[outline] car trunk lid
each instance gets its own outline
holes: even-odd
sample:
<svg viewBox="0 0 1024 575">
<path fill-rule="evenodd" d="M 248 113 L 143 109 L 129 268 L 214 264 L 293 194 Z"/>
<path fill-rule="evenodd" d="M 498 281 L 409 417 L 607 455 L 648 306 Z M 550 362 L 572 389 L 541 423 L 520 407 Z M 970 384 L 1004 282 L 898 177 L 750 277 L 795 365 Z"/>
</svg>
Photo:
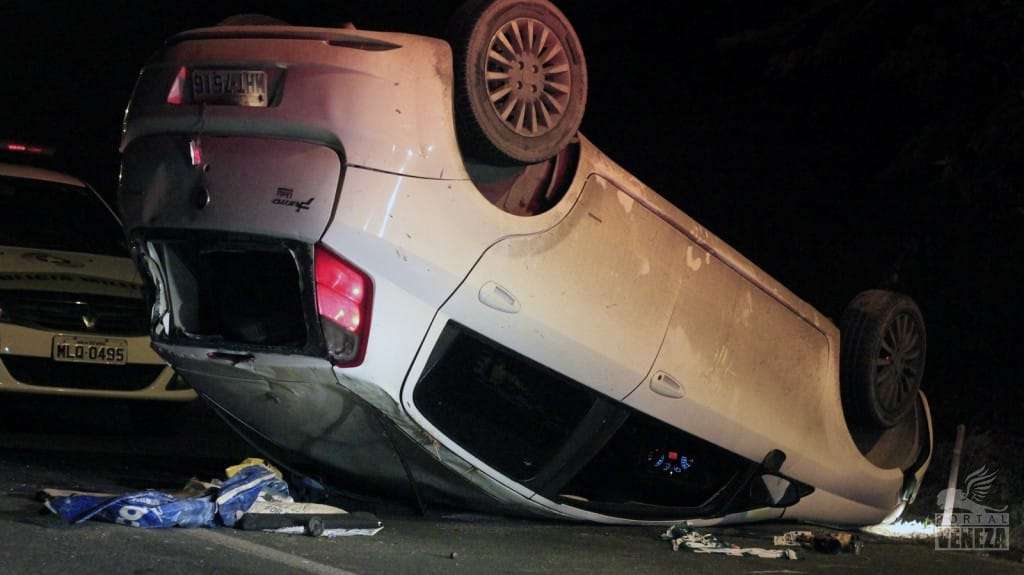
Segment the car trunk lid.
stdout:
<svg viewBox="0 0 1024 575">
<path fill-rule="evenodd" d="M 334 149 L 305 142 L 248 137 L 163 134 L 137 139 L 125 151 L 120 192 L 120 204 L 128 229 L 137 227 L 216 230 L 291 239 L 312 243 L 321 237 L 331 217 L 342 173 L 341 159 Z"/>
</svg>

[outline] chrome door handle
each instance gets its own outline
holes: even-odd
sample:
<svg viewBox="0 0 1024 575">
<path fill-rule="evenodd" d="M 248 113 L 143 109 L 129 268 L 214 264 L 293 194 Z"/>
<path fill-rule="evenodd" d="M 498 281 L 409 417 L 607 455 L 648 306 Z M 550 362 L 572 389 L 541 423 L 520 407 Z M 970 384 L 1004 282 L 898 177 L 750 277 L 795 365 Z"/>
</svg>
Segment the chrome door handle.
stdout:
<svg viewBox="0 0 1024 575">
<path fill-rule="evenodd" d="M 681 383 L 680 383 L 665 372 L 657 371 L 651 378 L 649 386 L 652 391 L 663 396 L 676 399 L 685 397 L 685 390 Z"/>
<path fill-rule="evenodd" d="M 507 289 L 493 281 L 487 281 L 480 289 L 478 296 L 480 302 L 489 307 L 498 311 L 511 314 L 518 313 L 521 308 L 520 304 L 516 297 Z"/>
</svg>

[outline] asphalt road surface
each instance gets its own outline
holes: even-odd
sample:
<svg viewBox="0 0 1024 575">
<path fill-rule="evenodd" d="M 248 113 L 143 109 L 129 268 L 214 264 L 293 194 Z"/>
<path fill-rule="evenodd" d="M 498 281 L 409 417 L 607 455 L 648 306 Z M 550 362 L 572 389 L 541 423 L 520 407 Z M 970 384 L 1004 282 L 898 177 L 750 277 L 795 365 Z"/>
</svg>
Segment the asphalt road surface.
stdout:
<svg viewBox="0 0 1024 575">
<path fill-rule="evenodd" d="M 225 467 L 253 453 L 200 404 L 169 412 L 141 404 L 0 398 L 0 569 L 5 573 L 302 573 L 323 574 L 374 573 L 663 573 L 686 572 L 715 574 L 828 573 L 875 573 L 880 572 L 958 574 L 1024 572 L 1020 559 L 966 552 L 935 552 L 930 545 L 867 539 L 862 554 L 835 556 L 800 550 L 798 561 L 696 555 L 685 551 L 673 552 L 668 542 L 658 540 L 659 527 L 615 527 L 532 521 L 436 511 L 425 517 L 399 507 L 375 510 L 386 527 L 375 536 L 330 539 L 219 529 L 146 530 L 96 522 L 71 527 L 44 510 L 34 495 L 45 486 L 117 493 L 144 488 L 178 489 L 191 477 L 220 477 Z M 796 528 L 792 523 L 717 530 L 716 535 L 739 546 L 771 547 L 771 536 Z"/>
</svg>

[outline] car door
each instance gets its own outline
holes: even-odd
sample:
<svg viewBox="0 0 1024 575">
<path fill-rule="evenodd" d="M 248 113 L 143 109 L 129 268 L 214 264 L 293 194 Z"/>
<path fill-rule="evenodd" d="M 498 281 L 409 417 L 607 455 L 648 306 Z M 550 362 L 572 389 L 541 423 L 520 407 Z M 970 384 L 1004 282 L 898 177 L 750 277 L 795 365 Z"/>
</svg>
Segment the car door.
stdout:
<svg viewBox="0 0 1024 575">
<path fill-rule="evenodd" d="M 770 451 L 779 450 L 786 456 L 782 474 L 826 491 L 846 494 L 857 501 L 882 506 L 876 487 L 885 472 L 870 465 L 858 452 L 847 429 L 839 395 L 838 375 L 838 330 L 806 304 L 715 237 L 696 238 L 680 232 L 674 250 L 677 268 L 682 271 L 681 286 L 662 346 L 647 381 L 626 398 L 625 404 L 752 461 L 761 461 Z"/>
<path fill-rule="evenodd" d="M 414 367 L 403 395 L 407 412 L 450 449 L 516 491 L 529 496 L 545 476 L 579 448 L 580 430 L 614 415 L 613 405 L 644 381 L 660 347 L 680 282 L 669 249 L 675 230 L 604 177 L 590 175 L 572 209 L 557 225 L 538 233 L 505 237 L 488 248 L 457 290 L 440 309 L 426 340 L 424 357 Z"/>
<path fill-rule="evenodd" d="M 669 251 L 675 230 L 600 175 L 590 176 L 575 207 L 559 225 L 542 233 L 507 238 L 490 247 L 441 312 L 442 317 L 475 331 L 521 355 L 612 398 L 621 399 L 645 378 L 660 346 L 679 285 L 679 275 Z"/>
<path fill-rule="evenodd" d="M 828 399 L 834 395 L 830 343 L 822 331 L 801 317 L 705 247 L 682 234 L 677 235 L 677 264 L 682 273 L 682 288 L 677 298 L 664 342 L 648 381 L 627 398 L 627 404 L 758 462 L 773 448 L 780 448 L 794 456 L 819 441 L 813 439 L 831 428 L 826 420 L 833 416 Z"/>
</svg>

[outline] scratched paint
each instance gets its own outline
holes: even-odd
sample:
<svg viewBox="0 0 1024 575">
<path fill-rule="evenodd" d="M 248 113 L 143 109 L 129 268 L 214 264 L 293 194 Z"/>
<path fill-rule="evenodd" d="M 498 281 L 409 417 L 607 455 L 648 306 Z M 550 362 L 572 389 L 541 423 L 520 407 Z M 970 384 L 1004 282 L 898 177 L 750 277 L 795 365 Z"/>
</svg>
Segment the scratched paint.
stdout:
<svg viewBox="0 0 1024 575">
<path fill-rule="evenodd" d="M 745 328 L 751 328 L 751 317 L 754 312 L 753 295 L 750 289 L 746 289 L 744 292 L 738 307 L 736 318 L 739 325 Z"/>
<path fill-rule="evenodd" d="M 630 213 L 636 203 L 636 201 L 628 195 L 621 191 L 616 190 L 616 198 L 626 213 Z"/>
<path fill-rule="evenodd" d="M 700 256 L 700 252 L 699 248 L 695 249 L 691 244 L 686 247 L 686 262 L 688 267 L 695 272 L 701 269 L 703 262 L 702 258 Z"/>
</svg>

